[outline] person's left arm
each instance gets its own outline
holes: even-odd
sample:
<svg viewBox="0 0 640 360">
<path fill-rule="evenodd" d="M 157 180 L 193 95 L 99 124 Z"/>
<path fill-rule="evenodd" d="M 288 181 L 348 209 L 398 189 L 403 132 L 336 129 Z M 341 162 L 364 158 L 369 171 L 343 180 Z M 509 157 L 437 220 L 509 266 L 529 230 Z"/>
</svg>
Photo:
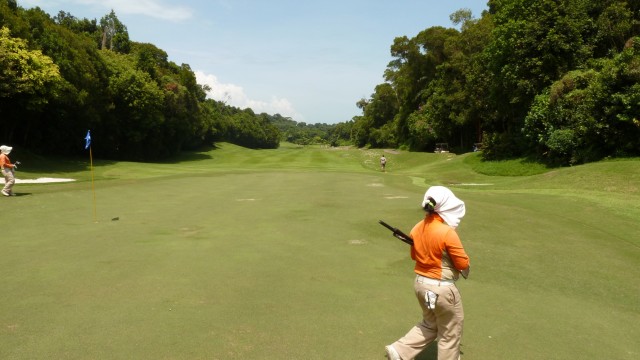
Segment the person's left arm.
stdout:
<svg viewBox="0 0 640 360">
<path fill-rule="evenodd" d="M 455 230 L 452 229 L 447 232 L 446 239 L 445 243 L 447 252 L 452 261 L 454 266 L 457 270 L 462 271 L 469 269 L 470 262 L 469 258 L 465 251 L 460 239 Z"/>
</svg>

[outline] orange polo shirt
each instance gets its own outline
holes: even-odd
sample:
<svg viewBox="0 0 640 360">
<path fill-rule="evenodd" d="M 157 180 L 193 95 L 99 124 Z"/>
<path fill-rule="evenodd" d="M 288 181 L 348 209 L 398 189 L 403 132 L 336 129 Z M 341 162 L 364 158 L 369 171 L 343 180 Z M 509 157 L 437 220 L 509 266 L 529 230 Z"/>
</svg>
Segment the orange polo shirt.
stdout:
<svg viewBox="0 0 640 360">
<path fill-rule="evenodd" d="M 433 279 L 444 280 L 457 280 L 459 276 L 459 271 L 469 267 L 469 259 L 455 230 L 446 224 L 439 214 L 433 214 L 416 224 L 409 234 L 415 243 L 411 248 L 411 257 L 416 263 L 414 270 L 417 274 Z"/>
</svg>

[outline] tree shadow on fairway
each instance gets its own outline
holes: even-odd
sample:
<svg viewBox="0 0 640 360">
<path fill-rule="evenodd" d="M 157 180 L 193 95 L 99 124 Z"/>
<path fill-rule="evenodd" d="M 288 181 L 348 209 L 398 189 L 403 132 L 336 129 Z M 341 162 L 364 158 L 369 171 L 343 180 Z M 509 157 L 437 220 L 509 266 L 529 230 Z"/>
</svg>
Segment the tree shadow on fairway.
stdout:
<svg viewBox="0 0 640 360">
<path fill-rule="evenodd" d="M 22 173 L 27 174 L 67 173 L 73 173 L 86 171 L 90 170 L 91 162 L 88 152 L 86 157 L 56 157 L 55 160 L 44 155 L 24 151 L 16 154 L 15 159 L 20 161 L 23 165 L 20 166 L 18 174 Z M 116 161 L 99 159 L 93 158 L 93 164 L 94 168 L 111 165 L 116 163 Z"/>
<path fill-rule="evenodd" d="M 183 151 L 176 155 L 170 158 L 161 160 L 154 163 L 165 164 L 174 164 L 184 162 L 205 160 L 212 159 L 212 156 L 207 153 L 219 149 L 219 147 L 212 145 L 208 145 L 202 147 L 197 150 L 191 151 Z"/>
</svg>

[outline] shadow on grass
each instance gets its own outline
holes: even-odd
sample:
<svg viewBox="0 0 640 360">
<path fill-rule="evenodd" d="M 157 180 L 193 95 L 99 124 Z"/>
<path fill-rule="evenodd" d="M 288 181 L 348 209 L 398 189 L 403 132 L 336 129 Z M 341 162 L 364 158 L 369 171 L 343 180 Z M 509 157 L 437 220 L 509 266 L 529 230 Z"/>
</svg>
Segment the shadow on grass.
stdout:
<svg viewBox="0 0 640 360">
<path fill-rule="evenodd" d="M 85 171 L 89 170 L 91 165 L 91 160 L 87 151 L 86 158 L 74 157 L 70 157 L 62 158 L 58 156 L 54 156 L 48 157 L 26 151 L 11 155 L 13 162 L 20 161 L 21 165 L 17 168 L 18 172 L 27 174 L 32 173 L 69 173 Z M 97 159 L 93 158 L 93 166 L 95 167 L 114 164 L 117 161 Z"/>
<path fill-rule="evenodd" d="M 437 341 L 436 343 L 435 341 L 428 345 L 426 349 L 415 358 L 415 360 L 437 360 L 438 356 Z M 464 353 L 461 349 L 460 355 L 464 355 Z"/>
<path fill-rule="evenodd" d="M 86 158 L 71 157 L 67 158 L 54 157 L 50 158 L 36 154 L 27 152 L 23 152 L 19 158 L 15 159 L 21 162 L 22 166 L 19 166 L 19 172 L 27 174 L 32 173 L 40 174 L 41 173 L 69 173 L 86 171 L 90 170 L 91 160 L 88 153 Z M 216 145 L 211 145 L 192 151 L 184 151 L 176 155 L 169 158 L 156 161 L 148 161 L 148 163 L 161 164 L 175 164 L 183 162 L 208 160 L 213 158 L 207 153 L 220 149 Z M 113 165 L 121 161 L 131 161 L 129 160 L 118 160 L 102 159 L 93 157 L 93 164 L 94 168 Z"/>
<path fill-rule="evenodd" d="M 425 350 L 418 355 L 415 359 L 418 360 L 437 360 L 438 356 L 437 347 L 437 342 L 433 341 L 435 342 L 430 343 Z"/>
<path fill-rule="evenodd" d="M 151 162 L 157 164 L 173 164 L 185 162 L 194 161 L 208 160 L 214 158 L 207 153 L 220 149 L 215 145 L 207 145 L 196 150 L 190 151 L 184 151 L 176 155 L 169 158 Z"/>
<path fill-rule="evenodd" d="M 466 164 L 471 167 L 472 170 L 480 174 L 491 176 L 530 176 L 545 173 L 555 168 L 540 162 L 536 159 L 531 157 L 508 158 L 497 160 L 484 160 L 480 153 L 475 153 L 468 156 L 462 161 Z"/>
<path fill-rule="evenodd" d="M 157 161 L 150 162 L 150 163 L 161 164 L 174 164 L 186 162 L 195 161 L 207 160 L 212 159 L 212 156 L 206 153 L 202 152 L 185 152 L 171 158 Z"/>
</svg>

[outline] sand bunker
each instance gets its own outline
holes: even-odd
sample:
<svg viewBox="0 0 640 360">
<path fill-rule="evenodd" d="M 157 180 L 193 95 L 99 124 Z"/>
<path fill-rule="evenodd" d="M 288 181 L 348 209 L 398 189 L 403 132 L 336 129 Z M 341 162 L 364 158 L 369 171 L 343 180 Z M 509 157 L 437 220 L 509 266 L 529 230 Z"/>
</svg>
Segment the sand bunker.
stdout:
<svg viewBox="0 0 640 360">
<path fill-rule="evenodd" d="M 16 177 L 16 184 L 29 184 L 50 183 L 71 182 L 76 181 L 75 179 L 55 178 L 48 178 L 26 179 L 17 179 Z M 5 182 L 4 178 L 0 178 L 0 184 L 4 184 Z"/>
</svg>

